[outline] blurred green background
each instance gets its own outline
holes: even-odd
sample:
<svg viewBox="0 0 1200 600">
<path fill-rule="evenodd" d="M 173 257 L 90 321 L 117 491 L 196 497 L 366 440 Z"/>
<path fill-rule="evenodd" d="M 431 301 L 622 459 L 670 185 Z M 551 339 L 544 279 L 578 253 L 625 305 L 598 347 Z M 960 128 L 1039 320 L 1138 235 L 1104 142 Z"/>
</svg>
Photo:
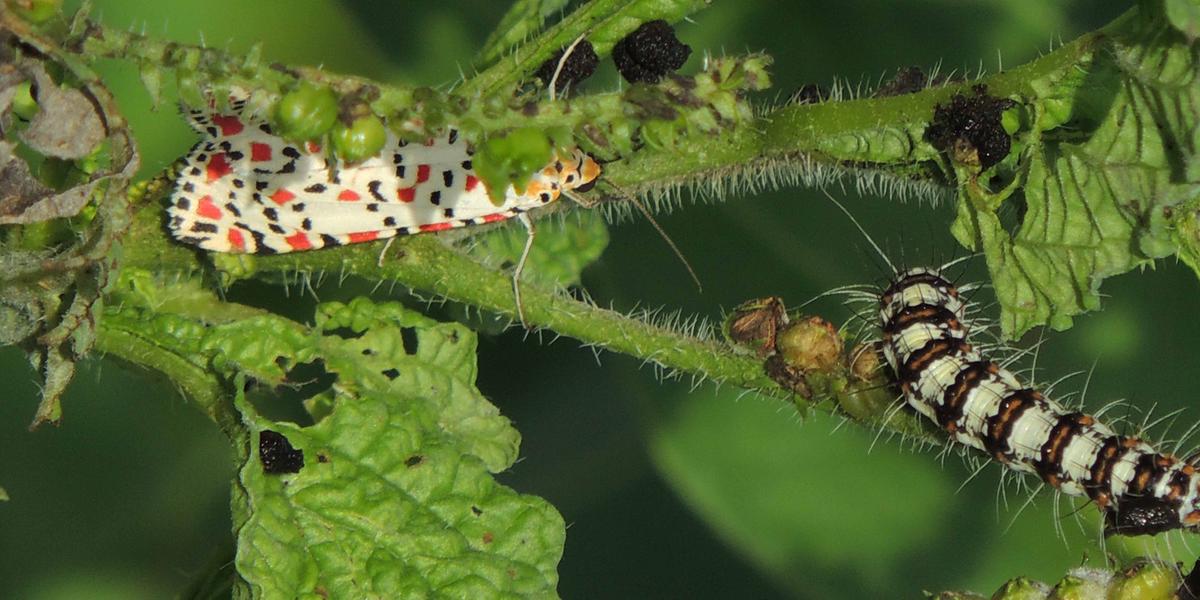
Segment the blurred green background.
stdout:
<svg viewBox="0 0 1200 600">
<path fill-rule="evenodd" d="M 988 593 L 1012 575 L 1054 578 L 1085 560 L 1102 561 L 1096 513 L 1043 493 L 1018 516 L 1029 494 L 1008 486 L 1000 491 L 1000 470 L 991 466 L 959 489 L 972 471 L 959 460 L 919 451 L 852 425 L 822 416 L 800 417 L 784 405 L 688 381 L 658 382 L 654 370 L 626 357 L 594 354 L 568 339 L 541 342 L 516 332 L 481 339 L 479 386 L 523 432 L 522 460 L 499 479 L 523 492 L 544 496 L 561 511 L 569 525 L 559 591 L 568 598 L 681 597 L 832 598 L 919 597 L 920 591 L 965 587 Z M 65 398 L 63 426 L 27 433 L 38 395 L 33 374 L 17 350 L 0 349 L 0 379 L 8 383 L 0 408 L 0 482 L 12 499 L 0 505 L 0 598 L 162 598 L 177 592 L 228 544 L 230 453 L 218 431 L 168 383 L 99 357 L 89 359 Z M 759 101 L 776 102 L 805 82 L 827 83 L 835 76 L 868 83 L 909 64 L 973 71 L 1020 64 L 1119 15 L 1125 3 L 1096 0 L 1054 3 L 1041 0 L 779 1 L 724 0 L 677 29 L 696 52 L 686 69 L 697 69 L 702 55 L 763 50 L 775 56 L 775 90 Z M 777 293 L 795 305 L 838 285 L 877 281 L 884 275 L 859 233 L 818 191 L 791 189 L 680 210 L 659 218 L 705 282 L 702 295 L 648 225 L 640 220 L 613 226 L 611 248 L 585 275 L 585 286 L 602 305 L 662 307 L 715 320 L 744 299 Z M 109 25 L 240 52 L 261 40 L 267 58 L 393 81 L 452 85 L 508 4 L 499 0 L 405 1 L 96 0 L 94 14 Z M 1041 380 L 1095 367 L 1085 404 L 1092 410 L 1122 397 L 1138 408 L 1114 410 L 1138 423 L 1151 405 L 1157 415 L 1189 406 L 1200 361 L 1189 345 L 1199 338 L 1197 280 L 1172 259 L 1107 282 L 1104 312 L 1084 316 L 1070 332 L 1048 334 L 1037 361 Z M 948 239 L 949 209 L 834 191 L 882 245 L 912 264 L 961 256 Z M 104 69 L 143 146 L 143 173 L 155 173 L 183 154 L 194 140 L 170 100 L 153 113 L 133 67 L 112 63 Z M 309 313 L 309 302 L 267 287 L 252 291 L 300 319 Z M 812 311 L 840 322 L 848 312 L 834 301 L 812 305 Z M 608 91 L 618 84 L 608 66 L 585 89 Z M 1190 563 L 1193 550 L 1175 536 L 1170 557 Z M 1200 414 L 1190 408 L 1168 432 L 1179 433 Z M 356 293 L 327 287 L 319 291 L 325 300 Z M 1058 394 L 1083 387 L 1080 377 L 1062 385 Z M 1129 552 L 1143 543 L 1135 542 L 1106 551 Z"/>
</svg>

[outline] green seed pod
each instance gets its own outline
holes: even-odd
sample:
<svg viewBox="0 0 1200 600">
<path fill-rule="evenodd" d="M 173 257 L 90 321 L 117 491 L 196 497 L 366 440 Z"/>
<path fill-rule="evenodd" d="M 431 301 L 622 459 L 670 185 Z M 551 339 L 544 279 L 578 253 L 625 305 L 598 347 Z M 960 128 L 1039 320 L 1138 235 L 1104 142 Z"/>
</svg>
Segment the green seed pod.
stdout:
<svg viewBox="0 0 1200 600">
<path fill-rule="evenodd" d="M 1137 564 L 1123 571 L 1108 591 L 1108 600 L 1170 600 L 1180 585 L 1179 579 L 1173 570 L 1162 564 L 1147 562 L 1141 564 Z"/>
<path fill-rule="evenodd" d="M 776 347 L 788 365 L 806 371 L 829 371 L 843 364 L 843 343 L 834 326 L 820 317 L 812 316 L 794 321 L 777 336 Z"/>
<path fill-rule="evenodd" d="M 1048 595 L 1051 589 L 1046 584 L 1022 577 L 1011 580 L 1005 583 L 992 597 L 997 600 L 1044 600 Z"/>
<path fill-rule="evenodd" d="M 339 157 L 348 162 L 357 162 L 376 155 L 382 150 L 387 138 L 387 132 L 381 120 L 374 115 L 367 115 L 356 119 L 348 126 L 339 122 L 335 124 L 330 136 L 331 142 L 335 151 Z"/>
<path fill-rule="evenodd" d="M 275 122 L 281 135 L 286 138 L 303 141 L 319 139 L 333 127 L 338 115 L 338 98 L 328 87 L 319 87 L 306 83 L 288 93 L 276 104 L 274 112 Z"/>
</svg>

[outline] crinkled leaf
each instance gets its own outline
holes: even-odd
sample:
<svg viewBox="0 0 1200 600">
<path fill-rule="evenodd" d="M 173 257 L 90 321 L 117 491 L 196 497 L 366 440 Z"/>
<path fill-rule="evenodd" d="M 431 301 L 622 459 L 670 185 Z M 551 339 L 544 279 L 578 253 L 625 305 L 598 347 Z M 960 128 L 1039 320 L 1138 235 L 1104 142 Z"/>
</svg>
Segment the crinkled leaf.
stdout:
<svg viewBox="0 0 1200 600">
<path fill-rule="evenodd" d="M 110 354 L 129 355 L 132 350 L 115 348 L 110 340 L 128 339 L 142 364 L 153 365 L 180 381 L 220 424 L 233 409 L 225 399 L 204 398 L 205 379 L 235 381 L 237 422 L 222 425 L 239 449 L 240 469 L 232 494 L 239 593 L 265 598 L 554 597 L 566 526 L 554 508 L 540 498 L 522 495 L 495 482 L 490 473 L 510 468 L 517 456 L 519 435 L 476 388 L 475 335 L 459 323 L 439 323 L 394 303 L 375 304 L 366 299 L 318 305 L 314 326 L 306 326 L 263 311 L 221 301 L 192 280 L 164 282 L 147 273 L 125 271 L 104 320 Z M 252 379 L 257 390 L 304 384 L 291 379 L 294 365 L 319 362 L 336 378 L 331 387 L 306 400 L 318 422 L 306 427 L 263 417 L 241 392 Z M 269 458 L 272 468 L 265 469 L 259 446 L 263 430 L 281 434 L 304 460 Z M 276 435 L 268 434 L 269 450 L 283 447 Z M 207 370 L 199 379 L 187 374 Z"/>
<path fill-rule="evenodd" d="M 32 427 L 48 422 L 58 422 L 61 417 L 60 398 L 74 375 L 76 361 L 90 350 L 94 342 L 97 317 L 103 304 L 102 296 L 108 285 L 113 259 L 102 259 L 95 262 L 80 262 L 73 269 L 69 268 L 80 258 L 56 256 L 44 251 L 28 251 L 10 248 L 0 251 L 0 343 L 9 344 L 21 343 L 26 350 L 29 360 L 42 378 L 42 397 Z"/>
<path fill-rule="evenodd" d="M 598 211 L 581 210 L 565 216 L 561 221 L 544 220 L 538 223 L 534 242 L 522 277 L 523 281 L 551 289 L 579 284 L 582 270 L 601 256 L 609 241 L 607 226 Z M 519 260 L 527 238 L 526 229 L 516 226 L 510 226 L 479 238 L 469 251 L 471 255 L 488 263 L 515 266 Z"/>
<path fill-rule="evenodd" d="M 1023 192 L 1024 214 L 1014 235 L 1002 224 L 997 205 L 981 195 L 971 182 L 960 186 L 959 218 L 954 227 L 956 236 L 970 247 L 980 240 L 1001 306 L 1004 335 L 1012 338 L 1044 322 L 1060 330 L 1070 326 L 1072 316 L 1099 307 L 1099 285 L 1103 279 L 1176 252 L 1170 220 L 1180 206 L 1196 198 L 1200 185 L 1200 169 L 1196 165 L 1197 131 L 1200 127 L 1200 86 L 1196 85 L 1199 66 L 1195 46 L 1167 25 L 1134 19 L 1126 22 L 1130 31 L 1098 43 L 1090 60 L 1058 80 L 1033 83 L 1047 92 L 1034 110 L 1043 117 L 1066 107 L 1070 114 L 1058 125 L 1030 141 L 1022 160 L 1028 160 Z"/>
<path fill-rule="evenodd" d="M 281 433 L 304 454 L 303 467 L 295 474 L 267 475 L 256 453 L 241 467 L 239 481 L 247 505 L 238 511 L 248 517 L 238 531 L 237 569 L 258 597 L 519 597 L 554 596 L 565 531 L 560 515 L 541 498 L 521 495 L 495 482 L 487 472 L 509 467 L 516 456 L 517 433 L 475 389 L 474 334 L 458 324 L 439 324 L 394 304 L 376 305 L 360 298 L 349 305 L 321 305 L 317 327 L 325 333 L 314 339 L 327 369 L 339 377 L 327 398 L 332 412 L 310 427 L 273 422 L 257 415 L 240 394 L 237 403 L 254 444 L 264 429 Z"/>
<path fill-rule="evenodd" d="M 42 303 L 44 297 L 34 286 L 6 283 L 0 286 L 0 345 L 15 344 L 27 339 L 37 331 L 41 319 L 46 310 Z M 36 267 L 37 261 L 42 257 L 32 252 L 2 252 L 0 256 L 0 268 L 7 272 L 28 270 Z"/>
<path fill-rule="evenodd" d="M 51 250 L 59 240 L 12 236 L 31 245 L 32 250 L 10 246 L 0 250 L 0 286 L 3 307 L 2 341 L 21 341 L 42 379 L 42 395 L 32 427 L 61 419 L 60 399 L 75 371 L 75 363 L 89 352 L 95 340 L 97 321 L 120 254 L 119 240 L 130 222 L 125 186 L 139 165 L 139 156 L 131 136 L 111 94 L 81 61 L 68 57 L 48 39 L 40 39 L 10 40 L 0 48 L 0 61 L 18 69 L 4 68 L 1 87 L 12 91 L 16 71 L 33 83 L 38 107 L 28 127 L 18 133 L 21 140 L 53 165 L 77 159 L 108 159 L 104 166 L 89 165 L 87 181 L 74 181 L 69 189 L 58 194 L 32 181 L 29 170 L 10 144 L 4 146 L 0 164 L 5 181 L 0 198 L 0 223 L 28 223 L 77 214 L 86 202 L 97 195 L 96 210 L 83 231 Z M 82 82 L 82 90 L 59 85 L 48 75 L 47 63 L 66 80 Z M 15 96 L 4 92 L 0 101 L 4 113 Z M 30 330 L 26 320 L 33 315 L 37 328 Z M 95 152 L 104 141 L 104 152 Z"/>
<path fill-rule="evenodd" d="M 57 86 L 40 64 L 32 63 L 27 68 L 34 79 L 39 110 L 28 127 L 20 135 L 21 139 L 41 154 L 66 159 L 79 159 L 88 155 L 106 136 L 105 124 L 96 107 L 80 90 Z"/>
<path fill-rule="evenodd" d="M 13 145 L 0 140 L 0 224 L 27 224 L 76 215 L 89 200 L 98 182 L 94 181 L 77 186 L 60 193 L 42 184 L 30 171 L 27 163 L 13 154 Z"/>
<path fill-rule="evenodd" d="M 381 393 L 420 397 L 438 431 L 467 453 L 480 459 L 489 470 L 498 472 L 510 467 L 517 457 L 520 435 L 475 386 L 477 338 L 468 328 L 456 323 L 437 323 L 396 303 L 376 305 L 361 297 L 347 305 L 333 303 L 320 306 L 316 325 L 327 332 L 348 329 L 361 335 L 352 339 L 324 336 L 321 351 L 328 369 L 343 376 L 343 384 Z"/>
</svg>

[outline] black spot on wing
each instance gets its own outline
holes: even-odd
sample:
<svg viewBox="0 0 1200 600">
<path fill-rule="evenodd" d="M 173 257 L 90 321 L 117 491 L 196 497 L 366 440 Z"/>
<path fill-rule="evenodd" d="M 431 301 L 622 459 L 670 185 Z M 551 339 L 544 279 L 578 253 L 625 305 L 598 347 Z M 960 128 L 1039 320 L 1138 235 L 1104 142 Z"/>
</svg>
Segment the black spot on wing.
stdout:
<svg viewBox="0 0 1200 600">
<path fill-rule="evenodd" d="M 379 192 L 383 182 L 379 180 L 373 180 L 368 183 L 368 190 L 373 197 L 380 202 L 385 202 L 388 200 Z M 374 210 L 378 210 L 377 206 Z"/>
</svg>

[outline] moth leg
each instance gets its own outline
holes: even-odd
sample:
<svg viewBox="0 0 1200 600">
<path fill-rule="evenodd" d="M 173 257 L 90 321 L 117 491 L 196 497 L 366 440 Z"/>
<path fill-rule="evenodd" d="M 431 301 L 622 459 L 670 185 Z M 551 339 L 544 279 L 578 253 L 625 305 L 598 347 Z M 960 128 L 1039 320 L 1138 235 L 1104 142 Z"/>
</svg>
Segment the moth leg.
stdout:
<svg viewBox="0 0 1200 600">
<path fill-rule="evenodd" d="M 517 215 L 517 220 L 527 229 L 527 235 L 525 244 L 520 258 L 513 272 L 512 279 L 515 303 L 518 316 L 522 326 L 526 329 L 531 329 L 525 318 L 524 310 L 521 296 L 520 279 L 526 264 L 535 239 L 536 229 L 528 214 L 523 212 Z"/>
<path fill-rule="evenodd" d="M 389 237 L 384 246 L 381 250 L 378 256 L 377 261 L 377 267 L 382 268 L 386 254 L 390 247 L 396 239 L 396 237 Z"/>
</svg>

